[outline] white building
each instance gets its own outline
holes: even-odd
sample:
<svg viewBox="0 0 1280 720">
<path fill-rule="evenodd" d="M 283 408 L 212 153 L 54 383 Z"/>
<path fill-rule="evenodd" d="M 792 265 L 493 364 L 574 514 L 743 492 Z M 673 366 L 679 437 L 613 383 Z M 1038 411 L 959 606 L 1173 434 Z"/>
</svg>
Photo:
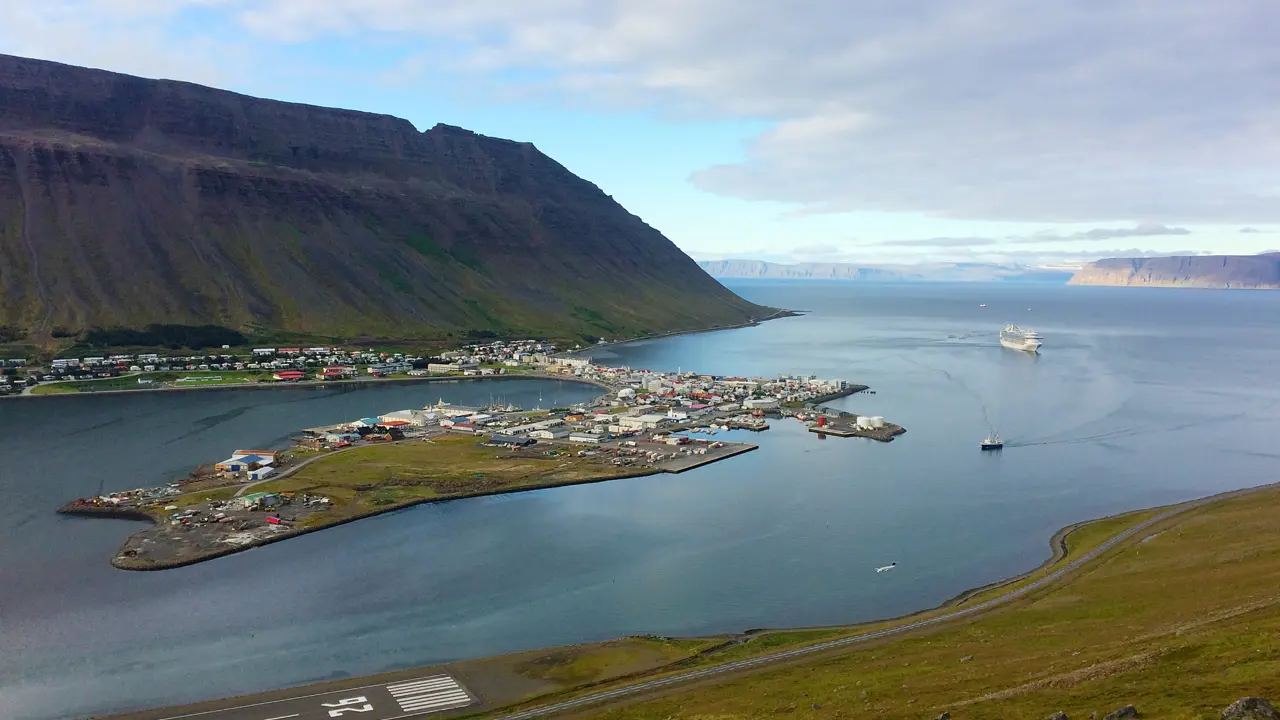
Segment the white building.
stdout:
<svg viewBox="0 0 1280 720">
<path fill-rule="evenodd" d="M 554 440 L 563 439 L 571 435 L 567 430 L 559 429 L 541 429 L 528 432 L 527 436 L 534 439 L 545 440 Z"/>
<path fill-rule="evenodd" d="M 568 435 L 568 440 L 571 442 L 585 444 L 598 444 L 603 441 L 601 436 L 588 433 L 572 433 Z"/>
<path fill-rule="evenodd" d="M 750 410 L 758 409 L 763 410 L 776 409 L 780 407 L 779 399 L 770 397 L 768 398 L 749 398 L 742 403 L 742 408 Z"/>
</svg>

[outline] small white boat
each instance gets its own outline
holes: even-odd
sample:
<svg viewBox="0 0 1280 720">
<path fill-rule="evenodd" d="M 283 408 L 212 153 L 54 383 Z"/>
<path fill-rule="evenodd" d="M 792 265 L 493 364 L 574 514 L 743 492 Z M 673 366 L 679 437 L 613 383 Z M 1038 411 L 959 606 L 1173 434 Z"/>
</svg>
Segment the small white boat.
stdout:
<svg viewBox="0 0 1280 720">
<path fill-rule="evenodd" d="M 981 308 L 985 308 L 987 304 L 983 303 L 978 306 Z"/>
<path fill-rule="evenodd" d="M 898 563 L 894 562 L 886 566 L 876 568 L 876 573 L 882 573 L 890 571 L 896 568 L 897 564 Z"/>
</svg>

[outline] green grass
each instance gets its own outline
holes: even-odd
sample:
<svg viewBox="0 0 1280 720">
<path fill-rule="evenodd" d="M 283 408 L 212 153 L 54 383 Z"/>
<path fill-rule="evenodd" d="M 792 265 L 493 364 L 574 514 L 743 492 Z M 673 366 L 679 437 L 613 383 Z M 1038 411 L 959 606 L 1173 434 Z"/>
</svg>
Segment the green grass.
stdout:
<svg viewBox="0 0 1280 720">
<path fill-rule="evenodd" d="M 594 459 L 571 456 L 551 458 L 537 454 L 521 457 L 502 450 L 479 445 L 476 436 L 448 435 L 431 442 L 413 441 L 359 448 L 341 452 L 315 462 L 293 475 L 256 486 L 254 491 L 273 492 L 305 492 L 330 496 L 335 508 L 308 523 L 318 524 L 423 500 L 539 487 L 557 483 L 631 476 L 637 470 L 617 467 Z"/>
<path fill-rule="evenodd" d="M 821 705 L 824 717 L 932 718 L 947 710 L 955 720 L 1046 717 L 1061 709 L 1073 718 L 1104 714 L 1132 702 L 1145 717 L 1178 720 L 1218 717 L 1222 708 L 1243 695 L 1280 696 L 1280 536 L 1280 491 L 1270 490 L 1191 511 L 1150 531 L 1148 543 L 1137 537 L 1051 588 L 1040 590 L 979 618 L 732 678 L 712 684 L 685 687 L 643 702 L 565 715 L 619 720 L 740 719 L 812 713 L 811 705 Z M 1073 556 L 1150 516 L 1138 512 L 1083 527 L 1067 539 Z M 768 649 L 815 641 L 820 636 L 786 633 L 775 634 Z"/>
<path fill-rule="evenodd" d="M 82 381 L 75 380 L 41 384 L 32 389 L 32 394 L 85 393 L 108 391 L 153 389 L 164 386 L 177 387 L 197 387 L 214 385 L 250 383 L 271 377 L 270 373 L 265 373 L 254 371 L 175 371 L 173 372 L 158 372 Z M 138 379 L 150 379 L 155 382 L 148 384 L 139 384 Z M 177 381 L 185 378 L 184 382 Z"/>
</svg>

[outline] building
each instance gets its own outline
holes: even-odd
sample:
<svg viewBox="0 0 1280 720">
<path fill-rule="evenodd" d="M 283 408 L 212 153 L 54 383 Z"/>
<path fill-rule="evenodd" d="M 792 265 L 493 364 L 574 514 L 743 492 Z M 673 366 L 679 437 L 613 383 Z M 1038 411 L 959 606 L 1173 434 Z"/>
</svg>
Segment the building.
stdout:
<svg viewBox="0 0 1280 720">
<path fill-rule="evenodd" d="M 270 466 L 263 466 L 248 472 L 248 479 L 251 481 L 263 480 L 275 474 L 275 469 Z"/>
<path fill-rule="evenodd" d="M 318 374 L 318 377 L 323 380 L 338 380 L 350 378 L 355 376 L 356 372 L 355 368 L 343 366 L 332 366 L 323 368 Z"/>
<path fill-rule="evenodd" d="M 742 403 L 742 408 L 749 410 L 766 410 L 777 409 L 781 406 L 778 398 L 768 397 L 765 398 L 749 398 Z"/>
<path fill-rule="evenodd" d="M 278 494 L 272 493 L 259 492 L 247 494 L 241 497 L 242 507 L 246 509 L 275 507 L 281 504 L 281 499 Z"/>
<path fill-rule="evenodd" d="M 546 420 L 513 427 L 506 429 L 506 434 L 515 435 L 520 435 L 539 430 L 549 429 L 564 424 L 564 420 L 557 418 L 551 418 Z"/>
<path fill-rule="evenodd" d="M 575 432 L 568 435 L 569 442 L 585 444 L 597 444 L 601 443 L 603 439 L 601 436 L 588 433 Z"/>
<path fill-rule="evenodd" d="M 273 464 L 279 457 L 281 451 L 267 450 L 245 449 L 238 449 L 233 453 L 233 457 L 241 457 L 251 455 L 255 455 L 264 458 L 263 464 Z"/>
<path fill-rule="evenodd" d="M 270 464 L 270 462 L 264 463 L 264 458 L 260 456 L 250 454 L 241 456 L 237 455 L 215 464 L 215 471 L 222 472 L 248 472 Z"/>
<path fill-rule="evenodd" d="M 302 380 L 306 377 L 306 373 L 301 371 L 293 370 L 281 370 L 274 373 L 273 378 L 278 381 L 295 382 Z"/>
<path fill-rule="evenodd" d="M 542 440 L 556 440 L 563 439 L 569 436 L 569 431 L 561 429 L 540 429 L 531 431 L 527 435 L 527 437 Z"/>
<path fill-rule="evenodd" d="M 490 438 L 490 442 L 494 444 L 505 445 L 511 445 L 519 447 L 529 446 L 536 442 L 532 439 L 500 434 L 495 434 Z"/>
<path fill-rule="evenodd" d="M 656 414 L 646 414 L 638 416 L 626 416 L 617 418 L 616 425 L 628 430 L 632 430 L 653 429 L 669 419 L 666 415 Z"/>
</svg>

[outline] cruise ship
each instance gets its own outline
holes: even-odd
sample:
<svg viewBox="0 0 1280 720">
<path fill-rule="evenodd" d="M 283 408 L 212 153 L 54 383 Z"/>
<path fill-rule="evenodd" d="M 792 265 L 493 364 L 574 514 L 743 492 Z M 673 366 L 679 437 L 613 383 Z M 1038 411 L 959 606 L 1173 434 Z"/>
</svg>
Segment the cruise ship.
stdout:
<svg viewBox="0 0 1280 720">
<path fill-rule="evenodd" d="M 1009 324 L 1000 332 L 1000 342 L 1003 347 L 1017 350 L 1036 353 L 1043 344 L 1041 336 L 1033 330 L 1024 330 L 1013 324 Z"/>
</svg>

